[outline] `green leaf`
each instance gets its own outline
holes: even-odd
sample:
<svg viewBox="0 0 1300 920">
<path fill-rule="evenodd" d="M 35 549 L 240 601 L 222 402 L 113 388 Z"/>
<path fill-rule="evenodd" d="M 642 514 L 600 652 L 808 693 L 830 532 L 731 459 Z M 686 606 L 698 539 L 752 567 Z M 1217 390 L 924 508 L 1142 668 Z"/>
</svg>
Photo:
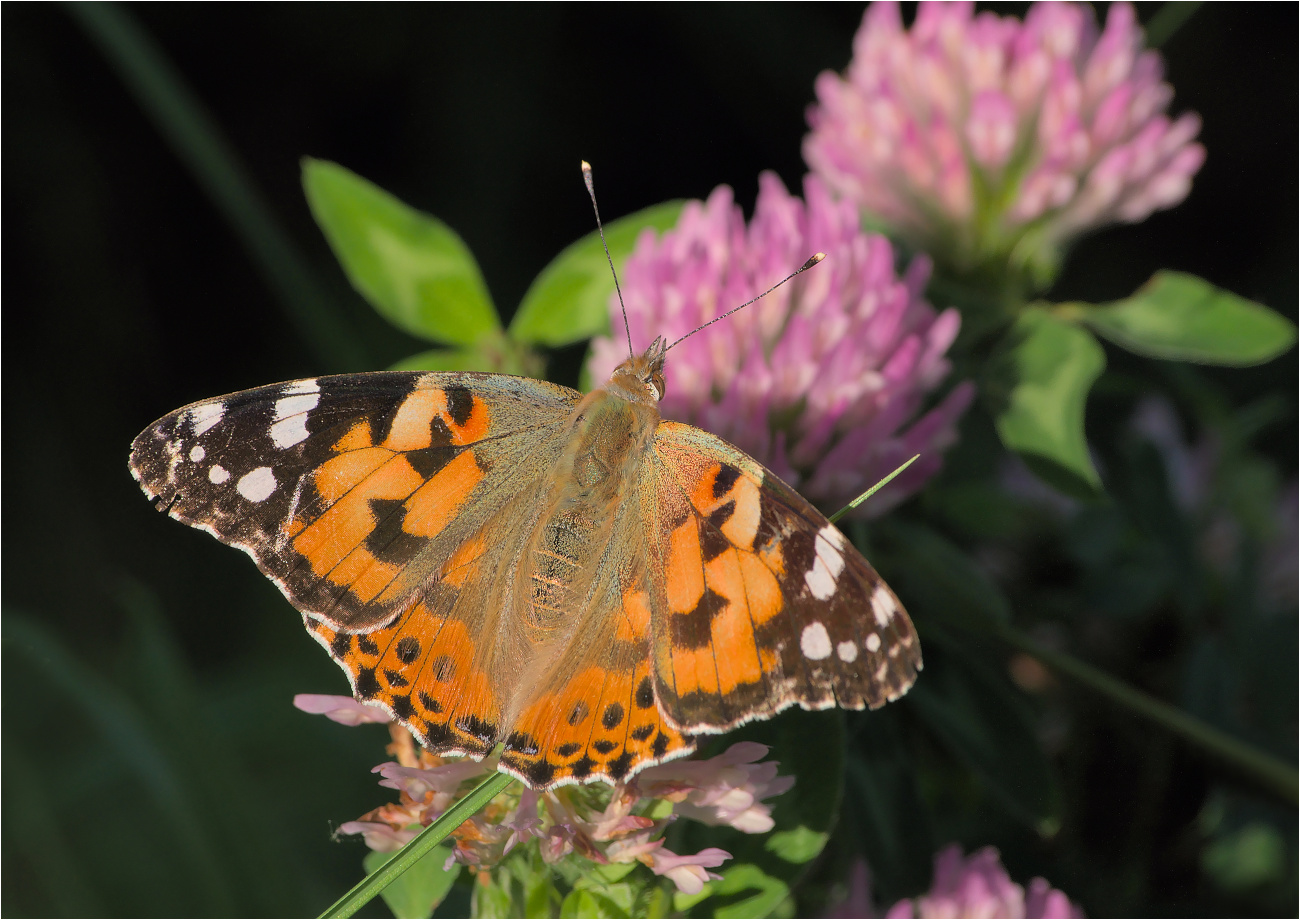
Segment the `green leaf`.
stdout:
<svg viewBox="0 0 1300 920">
<path fill-rule="evenodd" d="M 1105 353 L 1090 332 L 1055 317 L 1040 308 L 1028 308 L 1021 313 L 997 357 L 991 363 L 984 390 L 992 402 L 997 430 L 1005 447 L 1018 453 L 1040 478 L 1067 494 L 1082 498 L 1095 498 L 1101 490 L 1101 482 L 1089 456 L 1084 431 L 1084 410 L 1089 389 L 1105 367 Z"/>
<path fill-rule="evenodd" d="M 924 526 L 892 521 L 880 522 L 879 531 L 889 562 L 887 569 L 902 595 L 908 598 L 909 606 L 924 612 L 927 620 L 947 622 L 967 629 L 994 631 L 1010 621 L 1009 604 L 998 587 L 973 560 L 956 546 L 934 531 Z"/>
<path fill-rule="evenodd" d="M 415 209 L 336 163 L 305 158 L 303 162 L 303 183 L 311 210 L 355 289 L 389 322 L 419 338 L 468 346 L 501 327 L 477 263 L 460 237 L 439 219 Z"/>
<path fill-rule="evenodd" d="M 585 339 L 609 330 L 608 301 L 614 290 L 614 284 L 598 232 L 593 232 L 567 247 L 539 274 L 525 294 L 509 329 L 509 335 L 517 341 L 561 346 Z M 670 201 L 644 209 L 605 225 L 605 236 L 616 267 L 620 267 L 633 250 L 638 236 L 646 227 L 661 232 L 675 226 L 685 201 Z"/>
<path fill-rule="evenodd" d="M 1246 366 L 1266 362 L 1293 348 L 1297 337 L 1295 325 L 1271 309 L 1221 289 L 1196 276 L 1175 271 L 1160 271 L 1131 297 L 1105 305 L 1061 304 L 1062 315 L 1080 319 L 1097 333 L 1127 350 L 1149 357 L 1217 365 Z"/>
<path fill-rule="evenodd" d="M 904 698 L 905 705 L 915 712 L 944 747 L 967 768 L 1008 812 L 1047 837 L 1060 828 L 1060 794 L 1055 774 L 1038 740 L 1036 718 L 1027 702 L 1005 677 L 992 670 L 966 643 L 932 627 L 926 631 L 926 668 L 923 676 Z"/>
<path fill-rule="evenodd" d="M 1228 835 L 1214 840 L 1202 851 L 1201 864 L 1204 872 L 1224 891 L 1242 893 L 1285 878 L 1287 857 L 1285 840 L 1277 830 L 1263 822 L 1253 822 Z"/>
<path fill-rule="evenodd" d="M 473 346 L 457 349 L 435 349 L 415 354 L 392 364 L 390 370 L 450 372 L 485 372 L 511 374 L 539 378 L 545 373 L 545 365 L 540 355 L 528 346 L 513 342 L 497 332 Z"/>
<path fill-rule="evenodd" d="M 794 864 L 802 864 L 810 861 L 820 854 L 826 843 L 829 835 L 801 825 L 787 830 L 775 830 L 770 833 L 764 847 L 786 862 Z"/>
<path fill-rule="evenodd" d="M 490 880 L 488 884 L 474 883 L 473 888 L 471 915 L 476 918 L 507 918 L 520 916 L 521 911 L 514 906 L 509 888 L 511 880 L 509 873 L 499 868 L 489 876 Z"/>
<path fill-rule="evenodd" d="M 409 869 L 388 885 L 380 894 L 396 918 L 429 918 L 450 890 L 460 872 L 460 864 L 454 864 L 450 870 L 444 870 L 444 865 L 451 852 L 451 847 L 439 846 L 432 849 Z M 362 862 L 367 874 L 373 873 L 392 859 L 398 851 L 384 852 L 371 851 Z"/>
<path fill-rule="evenodd" d="M 836 836 L 862 852 L 871 868 L 873 888 L 880 904 L 889 904 L 901 897 L 912 895 L 928 886 L 935 841 L 930 826 L 930 812 L 919 793 L 917 761 L 903 745 L 902 706 L 890 705 L 879 711 L 851 714 L 851 746 L 848 758 L 848 782 L 842 820 L 845 825 Z"/>
<path fill-rule="evenodd" d="M 723 901 L 713 912 L 713 916 L 719 918 L 739 918 L 767 916 L 789 895 L 790 887 L 787 881 L 769 874 L 754 864 L 742 863 L 727 867 L 721 872 L 723 879 L 712 883 L 714 902 Z"/>
<path fill-rule="evenodd" d="M 394 363 L 389 369 L 396 371 L 424 371 L 447 372 L 485 371 L 491 369 L 483 366 L 485 358 L 479 351 L 471 349 L 434 349 L 415 354 Z"/>
</svg>

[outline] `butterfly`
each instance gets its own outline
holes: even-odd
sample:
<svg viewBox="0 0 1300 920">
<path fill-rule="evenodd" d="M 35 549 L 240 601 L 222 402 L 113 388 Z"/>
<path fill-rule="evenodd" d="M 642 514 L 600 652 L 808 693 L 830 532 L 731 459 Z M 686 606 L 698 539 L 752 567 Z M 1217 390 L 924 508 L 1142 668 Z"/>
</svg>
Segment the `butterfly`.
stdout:
<svg viewBox="0 0 1300 920">
<path fill-rule="evenodd" d="M 157 420 L 134 439 L 130 471 L 160 510 L 247 552 L 301 613 L 306 627 L 346 672 L 356 698 L 381 704 L 431 752 L 483 758 L 501 744 L 499 767 L 536 789 L 597 780 L 625 781 L 647 766 L 692 753 L 700 735 L 717 734 L 797 705 L 807 709 L 879 707 L 907 692 L 922 665 L 919 640 L 899 600 L 855 547 L 816 509 L 758 462 L 709 432 L 660 417 L 667 345 L 662 338 L 618 366 L 604 386 L 588 394 L 539 380 L 486 373 L 372 372 L 297 380 L 194 403 Z"/>
</svg>

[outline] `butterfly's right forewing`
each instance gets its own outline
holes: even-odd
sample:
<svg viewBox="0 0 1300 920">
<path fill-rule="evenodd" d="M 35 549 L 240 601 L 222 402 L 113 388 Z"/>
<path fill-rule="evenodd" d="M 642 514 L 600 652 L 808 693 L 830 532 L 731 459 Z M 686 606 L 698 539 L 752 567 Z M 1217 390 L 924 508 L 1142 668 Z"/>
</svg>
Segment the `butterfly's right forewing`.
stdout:
<svg viewBox="0 0 1300 920">
<path fill-rule="evenodd" d="M 661 574 L 659 614 L 652 626 L 656 689 L 668 718 L 685 732 L 718 732 L 797 704 L 809 709 L 877 707 L 904 694 L 921 666 L 920 648 L 912 623 L 891 590 L 855 548 L 805 500 L 756 462 L 715 436 L 683 424 L 663 422 L 655 438 L 651 485 L 644 490 L 648 519 L 658 524 L 651 551 L 660 560 L 651 569 Z"/>
</svg>

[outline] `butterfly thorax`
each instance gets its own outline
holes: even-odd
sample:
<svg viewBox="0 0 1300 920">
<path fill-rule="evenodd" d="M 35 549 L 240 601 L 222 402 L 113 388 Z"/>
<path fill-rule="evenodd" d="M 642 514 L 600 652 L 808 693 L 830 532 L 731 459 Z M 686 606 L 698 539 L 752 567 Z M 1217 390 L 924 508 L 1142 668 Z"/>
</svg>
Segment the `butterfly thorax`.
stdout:
<svg viewBox="0 0 1300 920">
<path fill-rule="evenodd" d="M 648 454 L 660 415 L 651 393 L 641 381 L 640 356 L 622 365 L 606 387 L 589 393 L 572 412 L 567 446 L 558 459 L 550 481 L 553 485 L 534 531 L 528 570 L 530 606 L 529 641 L 536 644 L 565 639 L 573 625 L 567 613 L 580 609 L 613 533 L 617 517 L 635 502 L 636 471 Z"/>
</svg>

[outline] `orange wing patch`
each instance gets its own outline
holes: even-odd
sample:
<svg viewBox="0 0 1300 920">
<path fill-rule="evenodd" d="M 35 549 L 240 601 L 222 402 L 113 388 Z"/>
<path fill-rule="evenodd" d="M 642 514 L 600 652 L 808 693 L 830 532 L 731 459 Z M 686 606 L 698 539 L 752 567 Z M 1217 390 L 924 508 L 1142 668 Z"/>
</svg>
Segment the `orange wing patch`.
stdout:
<svg viewBox="0 0 1300 920">
<path fill-rule="evenodd" d="M 678 522 L 663 542 L 666 557 L 663 581 L 669 610 L 665 629 L 655 640 L 655 671 L 669 718 L 687 701 L 690 709 L 716 713 L 718 724 L 736 720 L 769 694 L 769 676 L 780 669 L 779 653 L 761 640 L 762 628 L 784 612 L 786 606 L 779 579 L 784 569 L 779 543 L 761 540 L 762 502 L 760 487 L 733 465 L 711 460 L 690 470 L 673 469 L 684 488 L 675 494 Z"/>
<path fill-rule="evenodd" d="M 582 670 L 555 692 L 545 694 L 524 711 L 516 721 L 501 759 L 502 767 L 537 788 L 596 779 L 616 782 L 642 767 L 694 751 L 695 743 L 664 720 L 657 707 L 648 662 L 631 669 L 611 669 L 593 666 Z"/>
<path fill-rule="evenodd" d="M 414 587 L 400 573 L 428 541 L 439 535 L 462 508 L 486 475 L 473 450 L 463 446 L 486 436 L 491 423 L 487 403 L 464 388 L 416 388 L 403 399 L 393 413 L 385 434 L 375 435 L 372 420 L 357 420 L 333 445 L 334 456 L 322 463 L 308 481 L 314 496 L 303 501 L 280 529 L 318 582 L 314 590 L 336 600 L 327 607 L 332 615 L 358 605 L 380 604 L 386 610 L 404 602 Z"/>
<path fill-rule="evenodd" d="M 622 609 L 605 664 L 585 667 L 556 690 L 539 697 L 514 721 L 501 762 L 503 766 L 535 787 L 602 779 L 615 783 L 643 767 L 694 751 L 695 742 L 668 723 L 659 712 L 649 660 L 651 612 L 648 592 L 637 589 L 623 591 Z"/>
<path fill-rule="evenodd" d="M 383 703 L 432 752 L 460 751 L 481 756 L 490 752 L 495 743 L 500 717 L 499 705 L 486 674 L 474 665 L 474 644 L 463 622 L 434 615 L 424 603 L 418 603 L 388 626 L 367 635 L 335 631 L 315 619 L 305 618 L 306 625 L 348 672 L 357 698 Z"/>
</svg>

